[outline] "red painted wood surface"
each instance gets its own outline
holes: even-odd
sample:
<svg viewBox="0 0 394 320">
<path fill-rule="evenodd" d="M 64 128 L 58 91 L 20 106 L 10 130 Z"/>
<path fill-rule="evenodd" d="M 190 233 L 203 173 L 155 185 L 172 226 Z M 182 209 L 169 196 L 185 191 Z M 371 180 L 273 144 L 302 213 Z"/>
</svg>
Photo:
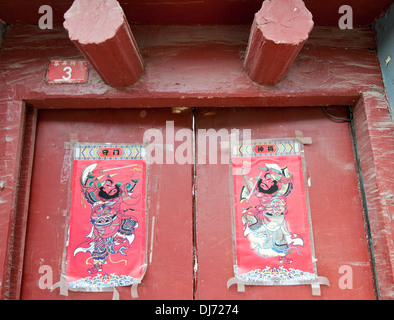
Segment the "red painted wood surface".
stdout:
<svg viewBox="0 0 394 320">
<path fill-rule="evenodd" d="M 13 256 L 13 263 L 9 269 L 5 283 L 10 292 L 15 294 L 14 299 L 20 299 L 21 282 L 23 269 L 21 267 L 23 264 L 26 233 L 29 204 L 32 169 L 34 153 L 37 113 L 37 109 L 30 108 L 25 111 L 23 144 L 20 151 L 21 161 L 20 165 L 19 180 L 18 201 L 17 201 L 14 214 L 11 218 L 10 224 L 14 241 L 8 241 L 8 245 L 7 252 L 9 257 Z"/>
<path fill-rule="evenodd" d="M 321 27 L 315 28 L 289 71 L 285 80 L 273 88 L 257 85 L 250 80 L 243 70 L 242 58 L 246 50 L 250 26 L 134 26 L 133 32 L 145 61 L 145 74 L 133 87 L 125 89 L 112 88 L 101 81 L 94 69 L 89 68 L 89 82 L 85 85 L 52 86 L 41 83 L 45 76 L 48 60 L 60 56 L 64 58 L 74 59 L 83 57 L 71 43 L 65 31 L 59 29 L 50 31 L 28 26 L 13 28 L 7 35 L 0 62 L 2 85 L 11 88 L 15 83 L 19 83 L 17 95 L 40 108 L 68 108 L 72 100 L 73 108 L 128 107 L 171 107 L 224 105 L 223 98 L 226 106 L 281 106 L 354 104 L 359 98 L 361 92 L 366 91 L 383 89 L 383 84 L 372 31 L 368 29 L 359 29 L 342 31 L 338 28 Z M 94 106 L 88 98 L 97 98 Z"/>
<path fill-rule="evenodd" d="M 132 26 L 146 64 L 146 73 L 133 88 L 121 89 L 112 88 L 105 84 L 89 65 L 89 83 L 81 85 L 70 84 L 56 86 L 45 84 L 45 74 L 49 59 L 79 59 L 84 58 L 71 42 L 63 29 L 41 30 L 36 26 L 14 26 L 6 35 L 0 58 L 0 149 L 0 267 L 0 295 L 0 299 L 14 294 L 9 285 L 9 270 L 22 268 L 18 261 L 21 252 L 24 234 L 14 223 L 21 222 L 17 203 L 26 199 L 20 191 L 18 184 L 21 174 L 22 149 L 26 119 L 25 104 L 29 104 L 36 108 L 63 108 L 67 109 L 88 108 L 133 108 L 211 106 L 229 107 L 266 106 L 286 106 L 351 105 L 360 112 L 355 112 L 358 139 L 362 140 L 362 167 L 368 169 L 369 184 L 367 200 L 371 218 L 372 236 L 375 250 L 377 271 L 380 279 L 381 297 L 385 299 L 393 298 L 393 274 L 392 223 L 393 209 L 391 196 L 394 192 L 392 184 L 387 182 L 393 161 L 392 138 L 393 123 L 388 112 L 389 106 L 385 96 L 373 34 L 369 29 L 340 30 L 336 27 L 315 27 L 284 81 L 273 88 L 260 86 L 252 82 L 243 71 L 243 58 L 251 25 L 241 26 Z"/>
<path fill-rule="evenodd" d="M 235 285 L 227 290 L 226 283 L 233 275 L 233 257 L 229 177 L 229 165 L 197 165 L 196 199 L 197 249 L 198 268 L 196 297 L 207 300 L 216 299 L 260 299 L 264 300 L 279 299 L 375 299 L 371 267 L 368 254 L 368 247 L 364 229 L 363 211 L 359 191 L 349 127 L 348 123 L 338 123 L 328 119 L 320 108 L 296 108 L 292 109 L 280 108 L 232 108 L 230 109 L 209 109 L 211 115 L 204 116 L 206 109 L 198 110 L 196 128 L 201 129 L 214 128 L 217 132 L 224 127 L 229 133 L 231 129 L 252 129 L 252 139 L 295 137 L 295 130 L 301 130 L 304 136 L 312 138 L 312 144 L 305 146 L 306 176 L 310 185 L 308 189 L 309 195 L 318 274 L 329 279 L 331 287 L 321 286 L 321 297 L 313 297 L 311 286 L 278 286 L 274 287 L 260 286 L 246 286 L 245 293 L 237 292 Z M 339 268 L 345 265 L 350 266 L 353 273 L 353 289 L 341 289 L 339 285 L 341 274 Z M 329 108 L 330 112 L 346 119 L 346 112 Z M 218 163 L 220 163 L 220 146 L 218 142 Z"/>
<path fill-rule="evenodd" d="M 79 110 L 39 111 L 37 134 L 27 232 L 24 260 L 21 299 L 112 299 L 112 293 L 85 293 L 69 292 L 68 297 L 60 296 L 59 289 L 53 291 L 40 289 L 37 284 L 41 276 L 38 269 L 45 264 L 53 269 L 53 284 L 60 280 L 60 275 L 65 233 L 65 220 L 68 215 L 69 168 L 68 163 L 70 154 L 65 148 L 65 143 L 70 141 L 70 134 L 77 135 L 79 142 L 143 143 L 144 130 L 154 128 L 162 131 L 165 140 L 165 124 L 167 120 L 175 120 L 175 130 L 191 127 L 191 117 L 189 112 L 173 115 L 169 109 L 143 111 L 138 109 L 122 110 L 104 110 Z M 193 279 L 192 201 L 192 165 L 170 165 L 152 164 L 148 169 L 147 205 L 149 213 L 148 269 L 142 282 L 138 287 L 139 299 L 193 299 Z M 131 299 L 130 287 L 119 288 L 120 299 Z"/>
<path fill-rule="evenodd" d="M 308 38 L 308 36 L 314 25 L 311 14 L 305 6 L 303 1 L 299 0 L 271 0 L 263 2 L 262 8 L 256 14 L 251 29 L 248 46 L 246 50 L 244 63 L 245 71 L 253 81 L 263 85 L 274 85 L 283 80 L 297 55 Z"/>
<path fill-rule="evenodd" d="M 137 24 L 231 24 L 250 24 L 253 20 L 253 15 L 261 8 L 262 0 L 227 0 L 187 1 L 181 0 L 163 1 L 141 0 L 119 0 L 129 22 Z M 341 0 L 304 0 L 307 7 L 313 14 L 315 23 L 322 25 L 338 26 L 338 21 L 341 15 L 338 11 L 339 7 L 344 4 L 350 5 L 354 12 L 354 27 L 371 26 L 375 19 L 385 12 L 393 0 L 349 0 L 345 2 Z M 12 1 L 1 1 L 0 6 L 0 18 L 11 24 L 20 23 L 37 24 L 39 19 L 38 10 L 44 3 L 53 7 L 54 17 L 54 23 L 62 24 L 63 20 L 63 15 L 72 4 L 74 0 L 46 0 L 43 4 L 42 0 L 14 0 Z"/>
<path fill-rule="evenodd" d="M 69 32 L 69 37 L 94 68 L 106 84 L 115 87 L 123 87 L 130 86 L 137 82 L 144 70 L 143 61 L 136 42 L 126 19 L 123 11 L 117 0 L 100 1 L 76 0 L 71 7 L 65 14 L 64 28 Z"/>
<path fill-rule="evenodd" d="M 393 290 L 394 286 L 394 206 L 392 175 L 394 167 L 394 123 L 386 106 L 384 97 L 375 92 L 365 93 L 354 108 L 355 128 L 358 139 L 358 144 L 360 155 L 360 159 L 366 193 L 366 198 L 368 205 L 369 218 L 371 225 L 372 240 L 378 273 L 379 285 L 381 292 L 383 298 L 388 297 L 394 298 Z"/>
</svg>

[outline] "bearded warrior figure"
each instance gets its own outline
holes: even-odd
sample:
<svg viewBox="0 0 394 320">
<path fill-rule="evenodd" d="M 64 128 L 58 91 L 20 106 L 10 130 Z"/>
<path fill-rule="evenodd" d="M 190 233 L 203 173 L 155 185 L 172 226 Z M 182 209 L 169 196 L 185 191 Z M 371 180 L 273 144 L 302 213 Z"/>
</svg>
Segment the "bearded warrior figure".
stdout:
<svg viewBox="0 0 394 320">
<path fill-rule="evenodd" d="M 278 257 L 280 263 L 290 264 L 293 260 L 288 256 L 292 249 L 298 249 L 294 246 L 298 245 L 302 246 L 303 242 L 302 238 L 296 234 L 289 231 L 285 217 L 288 213 L 287 206 L 287 197 L 290 195 L 293 188 L 293 177 L 286 167 L 282 168 L 275 164 L 265 164 L 265 168 L 257 168 L 261 171 L 259 176 L 254 179 L 245 174 L 242 174 L 245 184 L 241 191 L 240 200 L 244 204 L 243 211 L 242 220 L 244 227 L 244 236 L 248 238 L 251 244 L 252 249 L 262 257 Z"/>
<path fill-rule="evenodd" d="M 87 269 L 88 272 L 93 274 L 102 271 L 103 265 L 107 263 L 108 259 L 111 261 L 111 254 L 119 254 L 126 255 L 125 250 L 130 247 L 135 237 L 134 231 L 138 226 L 138 222 L 134 215 L 135 211 L 132 207 L 140 201 L 141 195 L 132 197 L 135 188 L 139 180 L 131 180 L 124 182 L 116 181 L 116 177 L 122 169 L 129 168 L 137 165 L 132 165 L 119 168 L 97 168 L 97 164 L 93 164 L 86 167 L 82 173 L 80 178 L 81 190 L 81 202 L 86 208 L 86 203 L 92 206 L 91 210 L 90 221 L 92 225 L 90 233 L 86 236 L 86 240 L 79 245 L 74 252 L 74 257 L 81 252 L 85 253 L 89 252 L 93 261 L 93 267 Z M 108 173 L 111 171 L 118 171 L 115 173 Z"/>
</svg>

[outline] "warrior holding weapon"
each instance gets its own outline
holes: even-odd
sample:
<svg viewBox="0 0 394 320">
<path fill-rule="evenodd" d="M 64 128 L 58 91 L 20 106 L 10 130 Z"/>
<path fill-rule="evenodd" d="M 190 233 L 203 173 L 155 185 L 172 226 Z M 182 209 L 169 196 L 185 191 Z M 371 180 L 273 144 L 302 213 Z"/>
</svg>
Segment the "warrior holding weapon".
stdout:
<svg viewBox="0 0 394 320">
<path fill-rule="evenodd" d="M 86 240 L 79 245 L 74 252 L 74 258 L 78 252 L 90 252 L 93 263 L 93 267 L 89 268 L 88 272 L 93 274 L 102 271 L 102 266 L 106 263 L 109 258 L 112 263 L 111 254 L 119 253 L 126 256 L 125 250 L 133 243 L 135 236 L 134 231 L 138 226 L 138 220 L 131 214 L 135 211 L 133 208 L 141 199 L 141 195 L 132 198 L 132 196 L 139 179 L 131 179 L 133 174 L 129 175 L 130 180 L 125 183 L 117 182 L 115 180 L 119 170 L 139 166 L 136 164 L 115 168 L 97 168 L 97 163 L 87 166 L 82 172 L 80 181 L 81 185 L 81 202 L 86 208 L 86 202 L 92 205 L 90 220 L 92 224 L 91 232 L 86 236 Z M 110 173 L 110 171 L 118 171 L 115 173 Z"/>
<path fill-rule="evenodd" d="M 291 244 L 296 245 L 303 245 L 303 241 L 301 237 L 289 231 L 285 217 L 288 212 L 287 207 L 287 199 L 293 188 L 293 177 L 285 166 L 283 169 L 276 164 L 265 164 L 265 168 L 259 168 L 261 171 L 255 182 L 246 174 L 242 174 L 245 184 L 241 191 L 241 203 L 247 204 L 247 207 L 243 209 L 242 221 L 244 225 L 244 236 L 250 240 L 252 248 L 261 256 L 266 257 L 272 257 L 277 256 L 280 263 L 291 263 L 292 259 L 288 257 L 290 250 L 297 247 L 290 247 Z"/>
</svg>

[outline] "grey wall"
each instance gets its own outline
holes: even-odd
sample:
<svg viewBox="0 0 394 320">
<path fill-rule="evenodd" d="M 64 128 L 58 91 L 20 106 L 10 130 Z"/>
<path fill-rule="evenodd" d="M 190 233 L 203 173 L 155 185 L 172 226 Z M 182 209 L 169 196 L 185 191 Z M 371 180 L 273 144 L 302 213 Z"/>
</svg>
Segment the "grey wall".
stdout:
<svg viewBox="0 0 394 320">
<path fill-rule="evenodd" d="M 394 2 L 384 15 L 376 22 L 375 27 L 376 31 L 377 31 L 379 59 L 387 95 L 390 102 L 391 111 L 393 118 L 394 104 Z"/>
</svg>

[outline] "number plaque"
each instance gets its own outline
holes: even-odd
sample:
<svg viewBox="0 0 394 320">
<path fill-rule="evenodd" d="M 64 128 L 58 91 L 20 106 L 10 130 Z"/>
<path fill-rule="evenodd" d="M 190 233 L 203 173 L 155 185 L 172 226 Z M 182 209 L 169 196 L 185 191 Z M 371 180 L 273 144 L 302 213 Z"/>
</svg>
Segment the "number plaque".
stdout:
<svg viewBox="0 0 394 320">
<path fill-rule="evenodd" d="M 46 79 L 48 83 L 87 83 L 87 78 L 86 61 L 82 60 L 51 60 L 48 69 Z"/>
</svg>

